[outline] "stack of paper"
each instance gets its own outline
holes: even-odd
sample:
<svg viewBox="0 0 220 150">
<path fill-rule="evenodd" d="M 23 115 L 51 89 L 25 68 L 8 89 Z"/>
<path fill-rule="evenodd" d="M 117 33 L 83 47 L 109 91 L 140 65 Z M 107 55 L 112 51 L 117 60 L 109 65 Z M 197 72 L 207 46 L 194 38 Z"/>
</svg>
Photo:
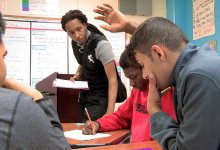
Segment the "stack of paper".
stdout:
<svg viewBox="0 0 220 150">
<path fill-rule="evenodd" d="M 53 85 L 51 86 L 56 87 L 67 88 L 80 89 L 87 90 L 89 89 L 88 84 L 88 82 L 86 81 L 75 81 L 73 82 L 69 80 L 57 79 L 56 78 L 53 82 Z"/>
<path fill-rule="evenodd" d="M 84 135 L 82 134 L 82 130 L 70 130 L 72 131 L 68 131 L 64 132 L 65 137 L 71 138 L 77 140 L 89 140 L 99 138 L 108 137 L 112 135 L 108 134 L 98 133 L 94 135 Z"/>
</svg>

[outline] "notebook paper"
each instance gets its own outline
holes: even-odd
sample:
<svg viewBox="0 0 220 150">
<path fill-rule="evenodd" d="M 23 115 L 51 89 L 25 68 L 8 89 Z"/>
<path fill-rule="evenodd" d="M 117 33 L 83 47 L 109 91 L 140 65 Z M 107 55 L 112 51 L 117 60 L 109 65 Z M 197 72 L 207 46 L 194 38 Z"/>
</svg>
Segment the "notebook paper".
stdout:
<svg viewBox="0 0 220 150">
<path fill-rule="evenodd" d="M 69 80 L 57 79 L 56 78 L 53 82 L 53 85 L 51 86 L 56 87 L 66 88 L 81 89 L 87 90 L 89 89 L 88 84 L 88 82 L 86 81 L 77 81 L 73 82 Z"/>
<path fill-rule="evenodd" d="M 99 138 L 108 137 L 112 135 L 108 134 L 98 133 L 94 135 L 84 135 L 82 134 L 82 130 L 70 130 L 72 131 L 68 131 L 64 132 L 64 136 L 70 138 L 77 140 L 89 140 Z"/>
</svg>

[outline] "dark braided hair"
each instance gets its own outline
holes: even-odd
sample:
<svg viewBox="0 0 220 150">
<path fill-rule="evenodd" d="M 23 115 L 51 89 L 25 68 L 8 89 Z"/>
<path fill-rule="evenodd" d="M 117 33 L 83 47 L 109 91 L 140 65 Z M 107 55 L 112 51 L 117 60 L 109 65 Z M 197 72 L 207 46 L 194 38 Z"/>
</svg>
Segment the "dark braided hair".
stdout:
<svg viewBox="0 0 220 150">
<path fill-rule="evenodd" d="M 69 10 L 63 17 L 62 15 L 61 21 L 62 29 L 66 32 L 65 26 L 66 24 L 67 23 L 72 20 L 77 19 L 81 21 L 81 23 L 86 24 L 87 24 L 87 27 L 89 31 L 102 35 L 104 35 L 97 27 L 92 24 L 91 24 L 87 22 L 88 20 L 85 14 L 82 13 L 82 11 L 75 9 L 77 10 Z"/>
<path fill-rule="evenodd" d="M 4 21 L 2 13 L 0 11 L 0 42 L 1 44 L 3 39 L 2 38 L 5 32 L 5 21 Z"/>
</svg>

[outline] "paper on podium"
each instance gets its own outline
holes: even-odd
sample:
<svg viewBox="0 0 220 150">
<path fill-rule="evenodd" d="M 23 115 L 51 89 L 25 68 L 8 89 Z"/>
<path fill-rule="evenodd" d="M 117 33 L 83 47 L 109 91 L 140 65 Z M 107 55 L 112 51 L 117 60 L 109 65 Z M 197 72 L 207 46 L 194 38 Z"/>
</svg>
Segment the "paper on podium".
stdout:
<svg viewBox="0 0 220 150">
<path fill-rule="evenodd" d="M 65 137 L 71 138 L 77 140 L 89 140 L 99 138 L 108 137 L 112 135 L 109 134 L 97 133 L 94 135 L 84 135 L 82 134 L 82 130 L 70 130 L 72 131 L 68 131 L 64 132 Z"/>
<path fill-rule="evenodd" d="M 77 81 L 73 82 L 69 80 L 57 79 L 56 78 L 53 82 L 53 85 L 51 86 L 56 87 L 67 88 L 80 89 L 87 90 L 89 89 L 88 84 L 88 82 L 86 81 Z"/>
</svg>

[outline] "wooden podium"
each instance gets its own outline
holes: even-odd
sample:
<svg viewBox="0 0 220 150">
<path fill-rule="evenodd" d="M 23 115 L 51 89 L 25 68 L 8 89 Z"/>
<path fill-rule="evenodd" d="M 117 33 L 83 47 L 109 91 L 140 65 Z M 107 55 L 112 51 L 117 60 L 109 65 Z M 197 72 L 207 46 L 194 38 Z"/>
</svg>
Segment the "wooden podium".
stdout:
<svg viewBox="0 0 220 150">
<path fill-rule="evenodd" d="M 73 76 L 73 74 L 60 74 L 56 72 L 54 72 L 54 73 L 42 80 L 35 85 L 35 88 L 40 91 L 45 95 L 50 96 L 56 108 L 61 122 L 64 123 L 74 123 L 81 122 L 80 107 L 80 105 L 78 101 L 79 95 L 80 90 L 74 89 L 64 88 L 60 88 L 52 87 L 52 82 L 53 84 L 54 79 L 58 78 L 59 79 L 71 79 L 69 78 Z"/>
</svg>

